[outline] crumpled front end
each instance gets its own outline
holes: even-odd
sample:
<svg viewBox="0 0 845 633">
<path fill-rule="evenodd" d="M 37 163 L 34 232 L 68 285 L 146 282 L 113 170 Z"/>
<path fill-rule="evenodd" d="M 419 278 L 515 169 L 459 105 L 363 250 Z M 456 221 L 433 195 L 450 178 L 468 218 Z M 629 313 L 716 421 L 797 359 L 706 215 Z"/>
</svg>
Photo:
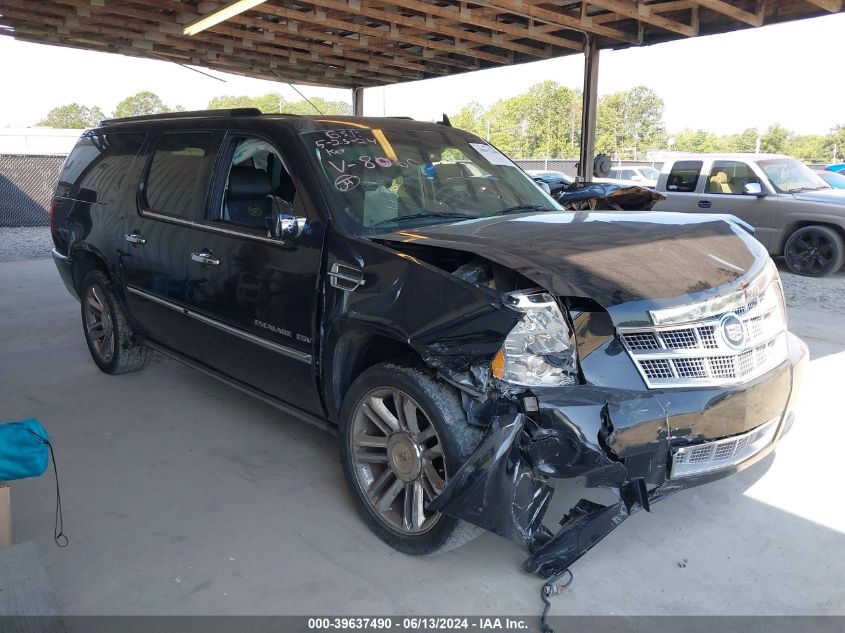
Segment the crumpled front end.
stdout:
<svg viewBox="0 0 845 633">
<path fill-rule="evenodd" d="M 634 513 L 675 492 L 738 472 L 767 456 L 793 422 L 792 408 L 808 357 L 806 346 L 796 337 L 788 335 L 789 359 L 756 381 L 732 387 L 691 388 L 668 391 L 630 389 L 584 385 L 544 390 L 535 390 L 510 403 L 510 410 L 493 418 L 480 445 L 429 507 L 462 519 L 507 538 L 526 544 L 531 552 L 522 569 L 548 578 L 559 574 Z M 560 528 L 554 534 L 543 523 L 553 492 L 552 479 L 583 478 L 586 487 L 612 488 L 619 500 L 612 505 L 601 505 L 582 498 L 560 521 Z M 718 429 L 741 430 L 710 438 Z"/>
</svg>

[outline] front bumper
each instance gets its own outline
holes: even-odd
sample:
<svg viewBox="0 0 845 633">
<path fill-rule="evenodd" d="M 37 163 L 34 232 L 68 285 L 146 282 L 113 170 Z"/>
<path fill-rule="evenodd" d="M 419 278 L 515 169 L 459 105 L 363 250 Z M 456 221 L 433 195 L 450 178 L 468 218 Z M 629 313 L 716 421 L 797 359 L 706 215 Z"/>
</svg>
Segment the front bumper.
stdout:
<svg viewBox="0 0 845 633">
<path fill-rule="evenodd" d="M 675 492 L 724 477 L 747 468 L 770 454 L 794 420 L 792 411 L 808 359 L 808 350 L 800 338 L 788 335 L 789 357 L 785 362 L 758 379 L 742 386 L 639 391 L 585 385 L 535 392 L 538 407 L 511 406 L 493 417 L 482 442 L 429 507 L 472 523 L 505 537 L 527 544 L 531 553 L 522 569 L 548 577 L 561 573 L 630 515 Z M 560 521 L 561 527 L 554 535 L 542 523 L 553 493 L 548 479 L 583 477 L 587 487 L 614 488 L 620 501 L 606 507 L 583 499 Z"/>
</svg>

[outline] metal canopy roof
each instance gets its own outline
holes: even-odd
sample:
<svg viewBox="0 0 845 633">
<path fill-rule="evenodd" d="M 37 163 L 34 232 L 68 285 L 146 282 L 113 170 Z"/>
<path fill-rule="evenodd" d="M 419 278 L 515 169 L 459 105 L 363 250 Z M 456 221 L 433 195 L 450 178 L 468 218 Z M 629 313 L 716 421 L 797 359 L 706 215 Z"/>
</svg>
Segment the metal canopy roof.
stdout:
<svg viewBox="0 0 845 633">
<path fill-rule="evenodd" d="M 561 0 L 270 0 L 193 36 L 183 35 L 183 27 L 226 5 L 198 0 L 148 0 L 141 2 L 106 0 L 64 0 L 56 1 L 0 0 L 0 34 L 31 42 L 82 48 L 164 60 L 265 79 L 348 88 L 384 85 L 579 53 L 584 50 L 585 34 L 594 36 L 599 49 L 627 47 L 730 31 L 843 11 L 843 0 L 743 0 L 731 3 L 718 0 L 592 0 L 588 2 Z"/>
</svg>

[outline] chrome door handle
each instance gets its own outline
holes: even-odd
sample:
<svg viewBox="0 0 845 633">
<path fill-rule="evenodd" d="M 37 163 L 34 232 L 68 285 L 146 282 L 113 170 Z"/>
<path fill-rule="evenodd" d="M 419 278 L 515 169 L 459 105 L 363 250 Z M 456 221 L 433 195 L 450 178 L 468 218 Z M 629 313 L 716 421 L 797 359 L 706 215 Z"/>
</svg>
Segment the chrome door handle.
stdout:
<svg viewBox="0 0 845 633">
<path fill-rule="evenodd" d="M 125 241 L 134 244 L 145 244 L 147 240 L 143 236 L 137 233 L 132 233 L 128 234 L 125 234 Z"/>
<path fill-rule="evenodd" d="M 213 265 L 220 265 L 220 260 L 214 257 L 212 252 L 205 250 L 201 252 L 191 252 L 191 259 L 196 262 L 204 264 Z"/>
</svg>

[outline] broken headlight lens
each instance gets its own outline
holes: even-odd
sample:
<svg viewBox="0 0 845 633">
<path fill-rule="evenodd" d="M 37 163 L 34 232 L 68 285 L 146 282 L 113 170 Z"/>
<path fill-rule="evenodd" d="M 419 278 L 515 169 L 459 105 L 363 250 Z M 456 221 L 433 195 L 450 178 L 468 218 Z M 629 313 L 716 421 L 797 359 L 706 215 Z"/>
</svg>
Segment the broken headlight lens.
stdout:
<svg viewBox="0 0 845 633">
<path fill-rule="evenodd" d="M 497 378 L 516 385 L 532 387 L 551 387 L 575 384 L 577 380 L 577 361 L 572 332 L 554 297 L 546 292 L 511 293 L 508 298 L 513 308 L 523 313 L 523 317 L 508 335 L 492 363 L 492 373 Z"/>
</svg>

